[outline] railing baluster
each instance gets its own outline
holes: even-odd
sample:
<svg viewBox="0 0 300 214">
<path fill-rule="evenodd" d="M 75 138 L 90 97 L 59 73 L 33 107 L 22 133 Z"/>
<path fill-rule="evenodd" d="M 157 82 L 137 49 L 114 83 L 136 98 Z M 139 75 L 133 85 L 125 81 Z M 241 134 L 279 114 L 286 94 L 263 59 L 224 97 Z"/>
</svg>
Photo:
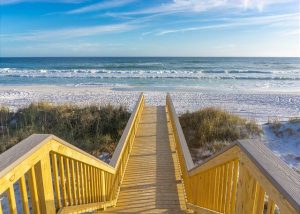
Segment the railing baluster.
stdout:
<svg viewBox="0 0 300 214">
<path fill-rule="evenodd" d="M 231 194 L 232 194 L 230 208 L 230 213 L 233 214 L 235 213 L 236 205 L 237 186 L 238 178 L 239 164 L 239 160 L 237 159 L 234 160 L 233 178 L 233 182 L 232 186 L 233 186 Z"/>
<path fill-rule="evenodd" d="M 2 205 L 0 200 L 0 214 L 3 214 Z"/>
<path fill-rule="evenodd" d="M 254 179 L 253 178 L 254 182 L 254 183 L 252 191 L 253 191 L 252 193 L 253 207 L 252 211 L 253 213 L 257 210 L 257 206 L 259 191 L 259 183 Z"/>
<path fill-rule="evenodd" d="M 77 204 L 82 204 L 80 192 L 81 186 L 80 172 L 79 165 L 80 163 L 77 161 L 75 161 L 76 165 L 75 163 L 76 169 L 76 182 L 77 180 L 76 186 L 77 202 Z"/>
<path fill-rule="evenodd" d="M 88 185 L 89 187 L 88 182 L 88 165 L 84 164 L 83 167 L 84 165 L 84 181 L 85 197 L 85 203 L 89 203 L 90 202 L 89 199 L 89 190 Z"/>
<path fill-rule="evenodd" d="M 98 172 L 96 168 L 94 168 L 94 179 L 95 185 L 94 183 L 95 187 L 95 202 L 99 202 L 98 195 L 98 189 L 99 191 L 98 182 L 98 178 L 97 174 Z"/>
<path fill-rule="evenodd" d="M 221 206 L 222 204 L 221 208 L 221 212 L 225 212 L 225 205 L 227 193 L 228 190 L 227 189 L 228 172 L 229 170 L 229 163 L 225 163 L 227 164 L 224 164 L 223 169 L 224 167 L 223 185 L 221 186 L 223 186 L 222 195 Z"/>
<path fill-rule="evenodd" d="M 264 205 L 265 199 L 264 201 L 265 197 L 265 193 L 263 189 L 259 184 L 258 187 L 258 193 L 256 207 L 256 212 L 254 213 L 261 214 L 262 214 L 264 209 Z"/>
<path fill-rule="evenodd" d="M 205 195 L 203 203 L 203 207 L 207 207 L 208 196 L 209 188 L 208 190 L 209 186 L 208 184 L 209 184 L 208 172 L 205 172 L 204 175 L 204 195 Z"/>
<path fill-rule="evenodd" d="M 95 172 L 94 167 L 91 167 L 91 182 L 92 192 L 91 190 L 92 194 L 92 202 L 95 202 L 96 200 L 96 195 L 95 180 Z"/>
<path fill-rule="evenodd" d="M 86 184 L 87 188 L 86 187 L 87 198 L 87 202 L 90 203 L 91 203 L 91 195 L 90 180 L 90 172 L 89 167 L 90 169 L 89 165 L 86 165 L 86 182 L 87 180 Z"/>
<path fill-rule="evenodd" d="M 267 214 L 274 214 L 275 210 L 275 205 L 274 201 L 270 198 L 270 195 L 268 201 Z"/>
<path fill-rule="evenodd" d="M 81 203 L 84 204 L 86 203 L 86 199 L 85 184 L 85 178 L 86 180 L 85 173 L 84 165 L 83 163 L 79 163 L 80 165 L 81 185 Z"/>
<path fill-rule="evenodd" d="M 102 195 L 102 201 L 105 202 L 106 200 L 106 183 L 104 171 L 101 171 L 101 183 L 102 187 L 101 185 Z"/>
<path fill-rule="evenodd" d="M 211 171 L 210 174 L 210 209 L 212 209 L 213 211 L 214 207 L 214 200 L 215 194 L 214 196 L 215 180 L 215 169 L 213 168 L 209 171 Z"/>
<path fill-rule="evenodd" d="M 27 192 L 26 183 L 25 176 L 22 176 L 20 179 L 20 189 L 22 204 L 23 212 L 24 214 L 28 214 L 30 213 L 28 203 L 28 196 Z"/>
<path fill-rule="evenodd" d="M 58 209 L 62 207 L 61 201 L 61 197 L 59 185 L 58 171 L 57 160 L 57 155 L 54 153 L 51 154 L 52 162 L 53 171 L 54 183 L 54 187 L 56 196 L 55 200 L 56 198 L 56 205 Z"/>
<path fill-rule="evenodd" d="M 101 175 L 101 171 L 100 169 L 98 173 L 99 185 L 99 193 L 100 201 L 103 202 L 102 191 L 102 186 Z"/>
<path fill-rule="evenodd" d="M 219 195 L 220 193 L 219 202 L 219 211 L 222 212 L 223 203 L 224 189 L 225 172 L 225 164 L 221 165 L 221 170 L 220 185 L 220 191 Z"/>
<path fill-rule="evenodd" d="M 10 213 L 15 214 L 17 214 L 17 210 L 15 196 L 13 184 L 8 188 L 8 189 L 7 193 L 9 205 L 10 211 Z"/>
<path fill-rule="evenodd" d="M 31 199 L 31 201 L 33 212 L 39 214 L 40 212 L 39 202 L 38 197 L 37 187 L 36 180 L 35 170 L 34 166 L 29 170 L 28 175 L 28 180 L 30 193 Z"/>
<path fill-rule="evenodd" d="M 216 197 L 216 210 L 219 210 L 220 205 L 219 203 L 220 193 L 220 189 L 221 173 L 221 168 L 219 165 L 217 168 L 217 182 Z"/>
<path fill-rule="evenodd" d="M 62 189 L 63 202 L 63 206 L 67 206 L 68 201 L 67 196 L 66 186 L 65 179 L 65 173 L 64 164 L 64 160 L 63 156 L 59 155 L 59 166 L 60 174 L 60 178 Z"/>
<path fill-rule="evenodd" d="M 97 186 L 97 201 L 100 202 L 101 202 L 101 192 L 100 177 L 100 171 L 98 168 L 96 171 Z"/>
<path fill-rule="evenodd" d="M 227 187 L 227 192 L 225 204 L 225 213 L 229 213 L 230 211 L 230 205 L 232 194 L 232 185 L 233 171 L 234 163 L 232 160 L 229 164 L 228 168 L 228 172 Z"/>
<path fill-rule="evenodd" d="M 70 172 L 69 158 L 63 158 L 65 159 L 66 175 L 67 187 L 68 203 L 69 206 L 72 205 L 73 202 L 71 193 L 72 190 L 71 189 Z"/>
<path fill-rule="evenodd" d="M 215 210 L 216 209 L 217 193 L 217 167 L 214 167 L 213 171 L 214 171 L 213 177 L 214 179 L 214 183 L 212 191 L 213 193 L 213 203 L 212 201 L 213 205 L 213 209 Z"/>
<path fill-rule="evenodd" d="M 77 182 L 75 178 L 74 166 L 74 162 L 71 158 L 70 160 L 71 174 L 72 189 L 71 192 L 72 190 L 72 195 L 73 205 L 79 204 L 77 202 L 76 192 L 77 190 L 76 188 L 76 184 Z"/>
</svg>

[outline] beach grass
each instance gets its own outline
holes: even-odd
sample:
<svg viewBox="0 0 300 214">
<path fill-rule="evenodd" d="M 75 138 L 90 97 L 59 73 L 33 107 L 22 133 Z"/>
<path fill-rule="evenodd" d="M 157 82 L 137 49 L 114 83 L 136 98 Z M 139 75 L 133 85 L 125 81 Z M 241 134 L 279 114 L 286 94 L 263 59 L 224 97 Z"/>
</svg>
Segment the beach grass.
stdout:
<svg viewBox="0 0 300 214">
<path fill-rule="evenodd" d="M 179 119 L 187 142 L 193 156 L 193 150 L 201 151 L 204 154 L 197 154 L 197 158 L 204 159 L 216 152 L 220 150 L 224 147 L 234 142 L 239 139 L 244 139 L 259 135 L 263 132 L 258 125 L 254 121 L 249 121 L 241 117 L 220 109 L 209 107 L 198 111 L 192 112 L 187 112 L 181 115 Z"/>
<path fill-rule="evenodd" d="M 97 157 L 102 152 L 107 152 L 112 155 L 116 145 L 120 138 L 130 116 L 130 112 L 123 106 L 114 106 L 110 105 L 100 106 L 95 105 L 82 107 L 74 105 L 64 104 L 66 105 L 55 105 L 45 102 L 41 102 L 37 103 L 33 103 L 26 107 L 18 109 L 16 112 L 11 112 L 8 108 L 2 107 L 0 111 L 0 153 L 3 152 L 27 137 L 34 133 L 44 133 L 53 134 Z"/>
</svg>

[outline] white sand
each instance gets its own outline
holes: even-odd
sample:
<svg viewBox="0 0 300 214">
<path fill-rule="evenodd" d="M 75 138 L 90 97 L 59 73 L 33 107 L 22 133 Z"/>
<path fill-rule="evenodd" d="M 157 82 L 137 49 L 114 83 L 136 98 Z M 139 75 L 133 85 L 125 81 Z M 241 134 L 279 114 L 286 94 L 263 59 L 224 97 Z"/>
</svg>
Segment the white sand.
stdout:
<svg viewBox="0 0 300 214">
<path fill-rule="evenodd" d="M 193 111 L 204 107 L 213 106 L 221 108 L 242 116 L 248 119 L 253 119 L 260 123 L 266 122 L 277 117 L 281 120 L 286 120 L 291 117 L 300 117 L 300 94 L 292 93 L 261 93 L 255 92 L 251 93 L 247 92 L 233 92 L 211 91 L 200 91 L 202 92 L 186 91 L 171 91 L 172 98 L 176 109 L 179 114 L 187 110 Z M 111 88 L 95 86 L 60 86 L 38 85 L 36 86 L 1 86 L 0 93 L 0 105 L 9 107 L 14 110 L 20 107 L 26 106 L 32 102 L 45 101 L 56 103 L 71 103 L 81 105 L 85 105 L 98 104 L 103 105 L 107 104 L 118 105 L 124 105 L 132 109 L 141 91 L 137 88 Z M 147 105 L 164 105 L 165 101 L 166 91 L 153 91 L 149 90 L 144 92 Z"/>
</svg>

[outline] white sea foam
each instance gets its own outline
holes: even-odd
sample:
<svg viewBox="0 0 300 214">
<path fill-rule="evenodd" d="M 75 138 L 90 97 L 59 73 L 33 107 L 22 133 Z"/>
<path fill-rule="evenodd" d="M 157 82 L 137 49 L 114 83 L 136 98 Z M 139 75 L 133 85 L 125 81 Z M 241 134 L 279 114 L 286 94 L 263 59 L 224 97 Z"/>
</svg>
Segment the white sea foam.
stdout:
<svg viewBox="0 0 300 214">
<path fill-rule="evenodd" d="M 122 78 L 126 79 L 131 78 L 167 78 L 172 79 L 176 78 L 193 79 L 225 79 L 248 80 L 300 80 L 300 71 L 296 70 L 288 72 L 270 71 L 260 71 L 238 70 L 211 70 L 205 71 L 201 69 L 186 70 L 182 69 L 181 70 L 167 69 L 157 69 L 153 70 L 143 69 L 131 69 L 127 70 L 121 69 L 71 69 L 26 69 L 4 68 L 0 68 L 0 75 L 4 77 L 6 76 L 25 77 L 42 77 L 63 78 L 67 77 L 80 78 L 92 77 L 109 78 Z"/>
</svg>

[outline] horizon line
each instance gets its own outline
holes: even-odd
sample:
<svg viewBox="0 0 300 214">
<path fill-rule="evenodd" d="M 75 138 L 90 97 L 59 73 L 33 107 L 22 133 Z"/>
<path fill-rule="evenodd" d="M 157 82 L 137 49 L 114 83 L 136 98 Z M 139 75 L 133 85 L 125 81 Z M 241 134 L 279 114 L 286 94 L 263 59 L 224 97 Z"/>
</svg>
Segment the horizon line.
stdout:
<svg viewBox="0 0 300 214">
<path fill-rule="evenodd" d="M 300 58 L 300 56 L 0 56 L 0 58 Z"/>
</svg>

